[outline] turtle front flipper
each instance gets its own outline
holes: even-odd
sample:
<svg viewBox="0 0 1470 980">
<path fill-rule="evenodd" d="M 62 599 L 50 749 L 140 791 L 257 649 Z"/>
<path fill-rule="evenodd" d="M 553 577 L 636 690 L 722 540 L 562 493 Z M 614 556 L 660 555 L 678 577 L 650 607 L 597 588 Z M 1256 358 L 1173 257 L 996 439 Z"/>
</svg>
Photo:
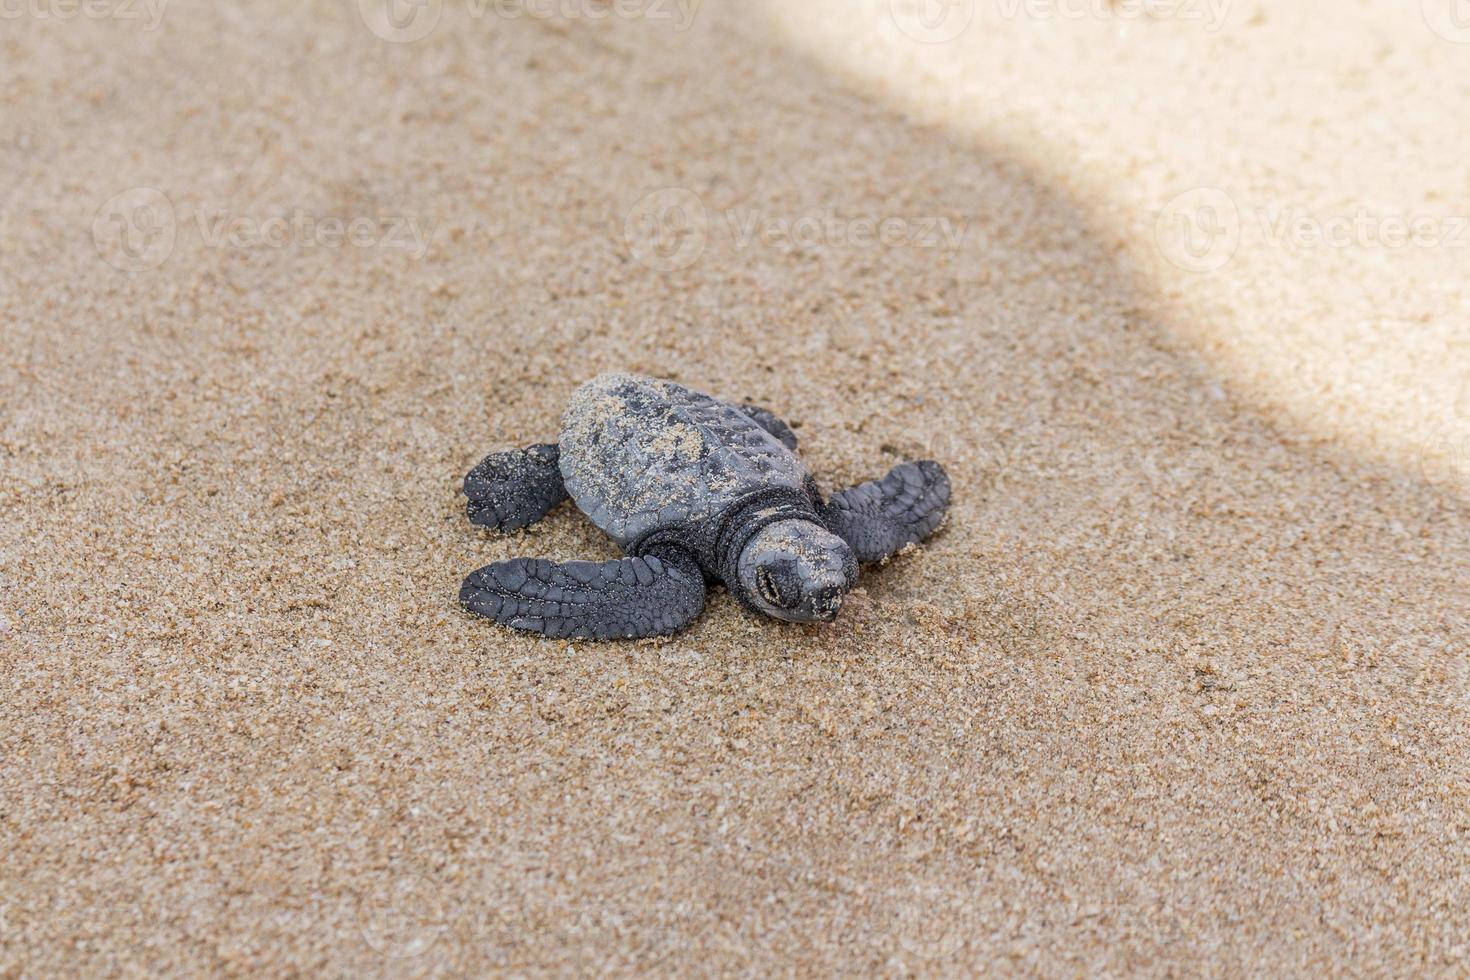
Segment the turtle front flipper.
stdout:
<svg viewBox="0 0 1470 980">
<path fill-rule="evenodd" d="M 791 427 L 782 419 L 769 410 L 747 403 L 736 406 L 741 411 L 778 440 L 788 449 L 794 452 L 798 449 L 798 439 Z"/>
<path fill-rule="evenodd" d="M 881 561 L 908 545 L 927 538 L 940 524 L 950 499 L 950 482 L 940 463 L 927 461 L 901 463 L 882 479 L 863 484 L 835 494 L 819 513 L 828 529 L 846 541 L 860 563 Z"/>
<path fill-rule="evenodd" d="M 466 610 L 512 628 L 558 638 L 573 637 L 597 640 L 646 637 L 671 634 L 690 623 L 704 607 L 706 589 L 702 573 L 691 555 L 670 548 L 659 556 L 631 557 L 603 562 L 577 561 L 562 563 L 526 558 L 497 562 L 470 574 L 462 588 L 459 601 Z"/>
<path fill-rule="evenodd" d="M 468 498 L 467 513 L 473 523 L 504 532 L 518 530 L 538 521 L 568 496 L 559 467 L 559 447 L 555 444 L 541 444 L 522 449 L 491 454 L 469 472 L 464 480 L 463 491 Z"/>
</svg>

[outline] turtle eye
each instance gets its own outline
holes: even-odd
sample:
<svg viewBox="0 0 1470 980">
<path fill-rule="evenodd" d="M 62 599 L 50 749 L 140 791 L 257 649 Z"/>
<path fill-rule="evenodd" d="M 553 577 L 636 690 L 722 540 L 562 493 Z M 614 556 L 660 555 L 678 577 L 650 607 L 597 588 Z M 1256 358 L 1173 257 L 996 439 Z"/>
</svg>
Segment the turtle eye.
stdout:
<svg viewBox="0 0 1470 980">
<path fill-rule="evenodd" d="M 785 604 L 781 596 L 775 577 L 767 566 L 760 566 L 756 571 L 756 582 L 758 591 L 762 599 L 772 606 L 778 608 L 784 608 Z"/>
</svg>

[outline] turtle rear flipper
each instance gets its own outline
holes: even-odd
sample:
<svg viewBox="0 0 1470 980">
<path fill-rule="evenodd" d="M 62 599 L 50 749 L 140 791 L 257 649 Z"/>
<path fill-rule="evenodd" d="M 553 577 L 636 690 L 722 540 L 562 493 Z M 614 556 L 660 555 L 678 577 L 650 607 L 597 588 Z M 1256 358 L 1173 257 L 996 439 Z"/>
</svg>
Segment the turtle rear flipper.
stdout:
<svg viewBox="0 0 1470 980">
<path fill-rule="evenodd" d="M 464 479 L 463 492 L 468 498 L 467 513 L 472 523 L 504 532 L 518 530 L 538 521 L 568 496 L 559 467 L 559 447 L 555 444 L 542 444 L 521 449 L 491 454 L 469 472 Z"/>
<path fill-rule="evenodd" d="M 542 559 L 522 558 L 494 563 L 469 575 L 462 588 L 459 599 L 464 609 L 510 627 L 557 638 L 572 637 L 601 640 L 669 635 L 691 622 L 704 607 L 706 587 L 697 563 L 684 552 L 671 550 L 662 556 L 631 557 L 603 562 L 577 561 L 557 563 Z"/>
<path fill-rule="evenodd" d="M 950 501 L 950 483 L 942 465 L 927 460 L 900 464 L 881 480 L 873 481 L 836 493 L 821 510 L 822 520 L 830 530 L 846 541 L 859 562 L 880 562 L 908 545 L 927 538 L 939 525 Z"/>
</svg>

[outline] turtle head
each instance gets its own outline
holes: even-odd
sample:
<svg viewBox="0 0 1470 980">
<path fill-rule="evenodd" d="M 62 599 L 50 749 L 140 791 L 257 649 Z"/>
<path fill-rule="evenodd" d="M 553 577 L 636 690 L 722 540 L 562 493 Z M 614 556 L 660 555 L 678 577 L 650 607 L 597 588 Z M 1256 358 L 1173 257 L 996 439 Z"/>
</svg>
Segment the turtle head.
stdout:
<svg viewBox="0 0 1470 980">
<path fill-rule="evenodd" d="M 812 520 L 788 519 L 768 524 L 750 537 L 740 556 L 737 568 L 738 579 L 746 601 L 763 613 L 788 622 L 830 622 L 835 618 L 845 596 L 857 579 L 858 568 L 851 549 L 843 540 Z"/>
</svg>

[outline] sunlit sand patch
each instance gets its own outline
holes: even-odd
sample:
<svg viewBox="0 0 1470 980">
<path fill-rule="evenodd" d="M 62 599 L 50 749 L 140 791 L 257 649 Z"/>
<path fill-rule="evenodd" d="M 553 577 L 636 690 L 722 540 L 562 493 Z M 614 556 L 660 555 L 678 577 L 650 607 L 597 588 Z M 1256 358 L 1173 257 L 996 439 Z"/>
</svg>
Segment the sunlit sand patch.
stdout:
<svg viewBox="0 0 1470 980">
<path fill-rule="evenodd" d="M 1369 9 L 1362 19 L 1344 19 L 1324 1 L 1268 10 L 1237 4 L 1156 4 L 1148 17 L 1126 4 L 1042 4 L 1013 0 L 819 0 L 801 5 L 761 0 L 762 11 L 793 46 L 893 107 L 976 142 L 982 150 L 1023 164 L 1077 212 L 1089 235 L 1117 239 L 1141 289 L 1133 303 L 1195 349 L 1235 392 L 1287 427 L 1391 462 L 1416 479 L 1427 465 L 1436 485 L 1464 492 L 1453 465 L 1441 466 L 1446 443 L 1463 442 L 1470 363 L 1470 306 L 1461 287 L 1470 257 L 1470 196 L 1464 143 L 1448 130 L 1387 118 L 1373 107 L 1397 103 L 1404 77 L 1417 77 L 1416 97 L 1441 105 L 1442 118 L 1463 117 L 1466 98 L 1456 48 L 1401 10 Z M 1392 59 L 1412 61 L 1414 74 L 1373 73 L 1362 65 Z M 1324 76 L 1345 80 L 1329 100 L 1306 94 Z M 1318 38 L 1314 56 L 1302 57 L 1302 36 Z M 1280 104 L 1280 116 L 1246 109 Z"/>
</svg>

